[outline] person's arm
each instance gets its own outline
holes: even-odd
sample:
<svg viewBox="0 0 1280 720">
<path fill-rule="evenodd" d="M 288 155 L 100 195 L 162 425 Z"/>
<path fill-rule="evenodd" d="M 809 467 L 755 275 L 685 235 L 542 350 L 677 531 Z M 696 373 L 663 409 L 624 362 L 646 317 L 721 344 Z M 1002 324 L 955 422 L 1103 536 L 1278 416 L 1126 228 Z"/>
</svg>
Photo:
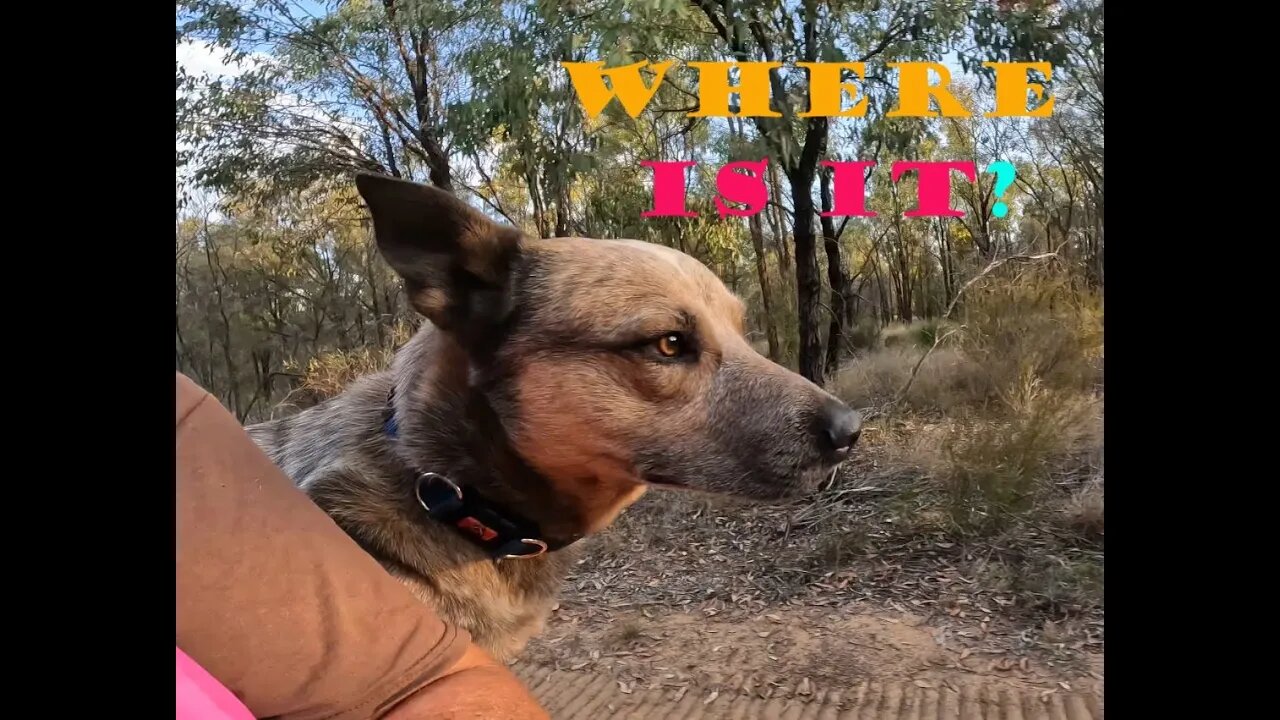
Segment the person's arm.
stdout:
<svg viewBox="0 0 1280 720">
<path fill-rule="evenodd" d="M 374 561 L 276 468 L 218 401 L 178 373 L 176 522 L 177 538 L 177 646 L 241 699 L 255 716 L 297 720 L 320 718 L 343 720 L 441 718 L 541 719 L 548 717 L 517 678 L 471 643 L 466 632 L 447 624 Z"/>
<path fill-rule="evenodd" d="M 462 719 L 519 718 L 549 720 L 549 717 L 525 687 L 504 667 L 500 665 L 477 646 L 470 644 L 462 658 L 440 678 L 426 685 L 382 717 L 388 720 Z"/>
</svg>

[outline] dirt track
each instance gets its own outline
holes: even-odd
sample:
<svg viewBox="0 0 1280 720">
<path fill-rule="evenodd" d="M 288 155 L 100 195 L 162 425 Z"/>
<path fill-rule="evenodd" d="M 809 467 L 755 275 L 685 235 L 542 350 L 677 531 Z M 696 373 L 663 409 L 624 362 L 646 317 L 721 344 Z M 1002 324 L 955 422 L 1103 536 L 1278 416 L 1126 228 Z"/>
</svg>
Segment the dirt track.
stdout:
<svg viewBox="0 0 1280 720">
<path fill-rule="evenodd" d="M 556 718 L 736 718 L 902 720 L 1101 720 L 1103 708 L 1103 618 L 1100 605 L 1064 601 L 1046 607 L 985 575 L 990 549 L 920 529 L 918 522 L 900 531 L 882 530 L 920 516 L 862 498 L 847 511 L 866 515 L 867 541 L 847 547 L 841 562 L 821 564 L 826 538 L 844 539 L 838 528 L 802 526 L 783 510 L 702 503 L 678 497 L 635 507 L 601 537 L 568 578 L 561 604 L 513 667 Z M 1076 557 L 1020 535 L 1020 550 L 1064 562 Z"/>
<path fill-rule="evenodd" d="M 810 696 L 802 686 L 793 697 L 764 699 L 755 694 L 658 687 L 652 689 L 632 687 L 608 674 L 557 670 L 548 666 L 522 663 L 513 668 L 556 720 L 619 718 L 637 719 L 758 718 L 765 720 L 1102 720 L 1099 698 L 1090 692 L 1024 691 L 975 683 L 956 687 L 934 687 L 928 683 L 865 682 L 841 691 L 818 691 Z"/>
</svg>

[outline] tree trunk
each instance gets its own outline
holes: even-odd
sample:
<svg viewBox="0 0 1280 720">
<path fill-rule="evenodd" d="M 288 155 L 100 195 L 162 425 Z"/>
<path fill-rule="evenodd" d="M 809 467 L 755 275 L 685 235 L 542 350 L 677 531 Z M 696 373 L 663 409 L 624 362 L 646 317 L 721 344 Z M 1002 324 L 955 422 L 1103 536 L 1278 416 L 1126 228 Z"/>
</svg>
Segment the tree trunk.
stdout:
<svg viewBox="0 0 1280 720">
<path fill-rule="evenodd" d="M 875 262 L 874 267 L 879 298 L 880 317 L 882 326 L 888 325 L 891 320 L 890 311 L 889 309 L 890 305 L 888 301 L 889 297 L 886 291 L 879 262 Z"/>
<path fill-rule="evenodd" d="M 953 252 L 949 227 L 945 219 L 939 219 L 939 247 L 943 289 L 943 308 L 949 306 L 956 290 L 955 285 L 956 277 L 955 273 Z"/>
<path fill-rule="evenodd" d="M 821 286 L 816 255 L 816 241 L 813 222 L 815 210 L 812 194 L 813 168 L 801 168 L 791 176 L 792 198 L 795 216 L 793 230 L 795 245 L 797 307 L 799 339 L 799 371 L 802 376 L 819 385 L 824 383 L 824 372 L 822 342 L 818 324 Z"/>
<path fill-rule="evenodd" d="M 567 207 L 568 201 L 565 193 L 557 200 L 556 210 L 555 233 L 555 237 L 567 237 L 569 233 L 568 212 Z"/>
<path fill-rule="evenodd" d="M 830 294 L 830 313 L 825 364 L 825 373 L 833 376 L 838 371 L 840 350 L 843 346 L 843 328 L 848 316 L 847 307 L 847 293 L 849 285 L 840 247 L 832 217 L 822 216 L 820 220 L 826 253 Z M 820 185 L 821 205 L 823 212 L 831 212 L 833 205 L 830 173 L 825 171 L 820 174 Z"/>
<path fill-rule="evenodd" d="M 913 300 L 912 295 L 910 265 L 906 245 L 907 239 L 903 231 L 900 214 L 895 207 L 894 218 L 894 229 L 895 233 L 894 256 L 895 261 L 891 278 L 893 279 L 897 295 L 896 302 L 900 319 L 906 323 L 911 323 L 913 319 L 912 306 Z"/>
<path fill-rule="evenodd" d="M 768 347 L 768 357 L 776 363 L 780 357 L 780 350 L 773 312 L 772 293 L 767 271 L 766 252 L 764 247 L 762 222 L 758 213 L 749 217 L 749 226 L 751 238 L 756 257 L 756 267 L 760 286 L 764 317 L 764 323 Z"/>
<path fill-rule="evenodd" d="M 766 169 L 769 175 L 770 194 L 772 203 L 768 210 L 777 251 L 779 255 L 779 261 L 780 275 L 787 281 L 793 280 L 793 268 L 791 255 L 784 231 L 785 225 L 781 203 L 781 184 L 776 165 L 771 162 Z"/>
</svg>

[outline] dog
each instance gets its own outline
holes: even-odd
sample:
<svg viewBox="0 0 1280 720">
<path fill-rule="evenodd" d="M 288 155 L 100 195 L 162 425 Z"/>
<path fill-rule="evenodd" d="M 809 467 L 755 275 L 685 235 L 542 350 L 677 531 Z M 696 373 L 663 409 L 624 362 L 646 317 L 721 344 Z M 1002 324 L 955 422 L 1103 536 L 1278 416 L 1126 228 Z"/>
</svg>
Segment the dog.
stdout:
<svg viewBox="0 0 1280 720">
<path fill-rule="evenodd" d="M 340 395 L 296 414 L 248 427 L 251 437 L 339 526 L 442 617 L 469 632 L 474 642 L 500 660 L 513 660 L 545 623 L 583 538 L 602 530 L 649 488 L 682 488 L 763 500 L 794 498 L 811 491 L 851 454 L 861 428 L 859 414 L 811 382 L 759 355 L 744 338 L 744 304 L 703 264 L 674 249 L 641 241 L 574 238 L 535 239 L 495 222 L 446 191 L 398 178 L 359 173 L 355 185 L 370 214 L 378 251 L 403 281 L 411 306 L 429 321 L 397 352 L 388 370 L 359 379 Z"/>
</svg>

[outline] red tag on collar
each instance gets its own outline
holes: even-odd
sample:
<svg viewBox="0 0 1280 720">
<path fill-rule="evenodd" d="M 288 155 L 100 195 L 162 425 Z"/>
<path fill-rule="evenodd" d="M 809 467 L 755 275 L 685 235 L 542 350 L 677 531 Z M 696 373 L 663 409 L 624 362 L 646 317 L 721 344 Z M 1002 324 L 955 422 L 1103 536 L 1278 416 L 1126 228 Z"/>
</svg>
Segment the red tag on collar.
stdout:
<svg viewBox="0 0 1280 720">
<path fill-rule="evenodd" d="M 457 521 L 456 526 L 479 537 L 482 540 L 487 542 L 497 537 L 497 533 L 474 518 L 468 516 Z"/>
</svg>

